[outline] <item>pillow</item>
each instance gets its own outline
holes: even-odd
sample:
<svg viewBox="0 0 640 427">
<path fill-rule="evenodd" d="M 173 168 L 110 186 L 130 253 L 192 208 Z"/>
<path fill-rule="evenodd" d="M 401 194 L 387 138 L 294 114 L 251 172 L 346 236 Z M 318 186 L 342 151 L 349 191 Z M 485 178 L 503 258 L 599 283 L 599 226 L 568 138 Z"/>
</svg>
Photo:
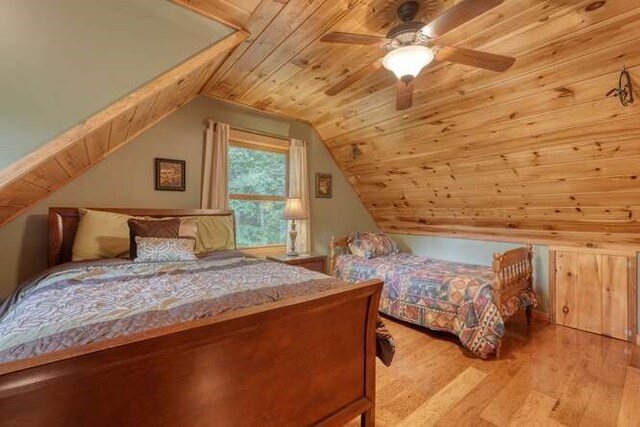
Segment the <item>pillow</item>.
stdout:
<svg viewBox="0 0 640 427">
<path fill-rule="evenodd" d="M 195 217 L 197 227 L 197 231 L 195 251 L 198 254 L 214 251 L 223 250 L 236 250 L 233 216 L 199 216 Z"/>
<path fill-rule="evenodd" d="M 372 258 L 386 255 L 399 253 L 399 247 L 396 242 L 395 242 L 383 233 L 355 232 L 350 235 L 348 239 L 348 246 L 352 254 L 364 258 Z"/>
<path fill-rule="evenodd" d="M 137 236 L 135 238 L 137 250 L 137 256 L 133 262 L 156 262 L 179 261 L 193 261 L 197 259 L 193 251 L 196 241 L 192 239 L 174 238 L 141 237 Z"/>
<path fill-rule="evenodd" d="M 80 218 L 72 249 L 72 261 L 92 260 L 106 258 L 110 258 L 127 257 L 129 250 L 129 228 L 127 222 L 132 216 L 116 213 L 90 210 L 79 208 Z"/>
<path fill-rule="evenodd" d="M 137 248 L 136 237 L 178 238 L 192 238 L 195 242 L 197 231 L 197 225 L 195 219 L 185 218 L 164 218 L 160 219 L 148 218 L 132 218 L 128 220 L 128 225 L 130 232 L 130 258 L 135 259 L 137 255 Z"/>
</svg>

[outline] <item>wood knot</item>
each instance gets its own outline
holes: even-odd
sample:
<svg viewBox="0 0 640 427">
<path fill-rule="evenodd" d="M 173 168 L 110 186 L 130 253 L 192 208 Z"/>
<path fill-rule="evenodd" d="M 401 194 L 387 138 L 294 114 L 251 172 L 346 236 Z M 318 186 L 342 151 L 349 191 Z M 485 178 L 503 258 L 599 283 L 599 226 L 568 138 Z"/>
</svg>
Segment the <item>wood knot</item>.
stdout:
<svg viewBox="0 0 640 427">
<path fill-rule="evenodd" d="M 594 11 L 602 7 L 606 4 L 606 1 L 605 0 L 601 0 L 592 3 L 586 6 L 585 9 L 588 12 Z"/>
</svg>

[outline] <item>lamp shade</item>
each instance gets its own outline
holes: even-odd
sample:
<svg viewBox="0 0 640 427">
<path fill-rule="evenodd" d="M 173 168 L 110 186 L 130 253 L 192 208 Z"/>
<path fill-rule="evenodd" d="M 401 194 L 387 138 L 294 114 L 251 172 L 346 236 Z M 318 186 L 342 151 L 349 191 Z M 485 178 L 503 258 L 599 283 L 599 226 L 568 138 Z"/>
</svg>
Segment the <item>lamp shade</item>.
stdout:
<svg viewBox="0 0 640 427">
<path fill-rule="evenodd" d="M 428 47 L 420 45 L 411 45 L 397 48 L 389 52 L 383 60 L 384 67 L 394 73 L 398 79 L 408 76 L 415 78 L 425 66 L 432 62 L 435 56 L 433 51 Z"/>
<path fill-rule="evenodd" d="M 297 197 L 287 198 L 285 205 L 283 217 L 288 220 L 308 219 L 308 214 L 303 208 L 301 199 Z"/>
</svg>

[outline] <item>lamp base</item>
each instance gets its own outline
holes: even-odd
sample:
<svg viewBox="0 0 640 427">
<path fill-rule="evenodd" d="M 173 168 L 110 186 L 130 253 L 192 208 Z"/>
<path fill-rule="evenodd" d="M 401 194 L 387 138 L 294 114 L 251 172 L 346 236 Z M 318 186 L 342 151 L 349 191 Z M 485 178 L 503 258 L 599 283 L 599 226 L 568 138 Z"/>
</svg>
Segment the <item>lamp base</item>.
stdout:
<svg viewBox="0 0 640 427">
<path fill-rule="evenodd" d="M 299 256 L 299 253 L 296 251 L 290 251 L 286 253 L 286 256 L 291 257 L 295 257 Z"/>
</svg>

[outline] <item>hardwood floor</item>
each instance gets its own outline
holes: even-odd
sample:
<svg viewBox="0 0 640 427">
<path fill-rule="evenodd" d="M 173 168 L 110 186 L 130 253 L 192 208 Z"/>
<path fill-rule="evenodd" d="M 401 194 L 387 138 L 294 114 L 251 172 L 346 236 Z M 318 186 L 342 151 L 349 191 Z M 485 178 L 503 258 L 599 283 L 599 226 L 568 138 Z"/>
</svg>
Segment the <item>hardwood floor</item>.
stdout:
<svg viewBox="0 0 640 427">
<path fill-rule="evenodd" d="M 397 348 L 396 360 L 389 369 L 380 363 L 377 367 L 377 393 L 376 422 L 380 426 L 640 426 L 640 347 L 621 341 L 564 327 L 536 321 L 529 330 L 523 316 L 518 316 L 509 322 L 500 360 L 485 361 L 475 357 L 463 349 L 453 336 L 427 331 L 386 319 L 386 323 L 395 337 Z M 349 426 L 359 425 L 355 419 Z"/>
</svg>

